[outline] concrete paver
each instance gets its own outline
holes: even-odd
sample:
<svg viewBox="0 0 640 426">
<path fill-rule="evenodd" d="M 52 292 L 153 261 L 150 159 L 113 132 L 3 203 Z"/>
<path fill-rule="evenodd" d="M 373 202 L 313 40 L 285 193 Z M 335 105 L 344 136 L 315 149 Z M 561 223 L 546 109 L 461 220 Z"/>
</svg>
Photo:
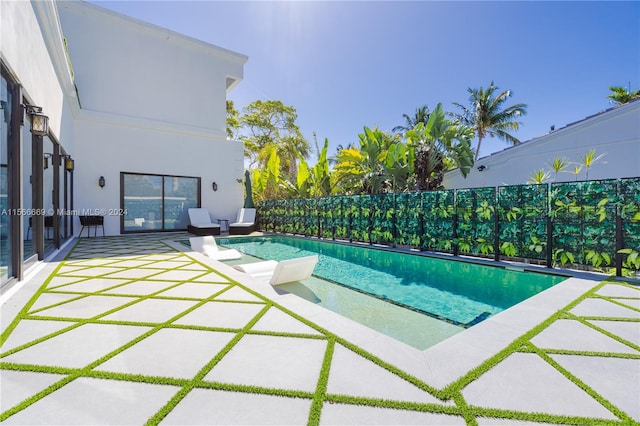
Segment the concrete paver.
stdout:
<svg viewBox="0 0 640 426">
<path fill-rule="evenodd" d="M 295 338 L 275 336 L 245 335 L 219 363 L 203 378 L 208 381 L 293 390 L 315 392 L 327 344 L 325 340 Z"/>
<path fill-rule="evenodd" d="M 606 357 L 592 357 L 568 355 L 551 355 L 551 357 L 579 379 L 597 391 L 600 395 L 625 411 L 636 421 L 640 422 L 640 359 L 629 359 Z"/>
<path fill-rule="evenodd" d="M 432 396 L 428 393 L 394 374 L 371 362 L 365 362 L 356 354 L 340 345 L 336 345 L 333 356 L 327 389 L 328 394 L 348 395 L 352 396 L 385 399 L 390 400 L 429 403 L 445 405 L 442 401 Z"/>
<path fill-rule="evenodd" d="M 590 323 L 607 331 L 621 338 L 638 346 L 640 346 L 640 323 L 636 322 L 611 321 L 599 320 L 589 320 Z"/>
<path fill-rule="evenodd" d="M 151 384 L 86 378 L 78 378 L 9 418 L 3 424 L 12 425 L 123 425 L 142 424 L 166 403 L 169 398 L 177 392 L 178 388 L 171 386 L 164 386 Z"/>
<path fill-rule="evenodd" d="M 8 351 L 22 345 L 38 339 L 68 327 L 73 324 L 65 321 L 41 320 L 22 320 L 17 326 L 2 346 L 2 351 Z"/>
<path fill-rule="evenodd" d="M 273 331 L 286 333 L 301 334 L 322 335 L 321 333 L 298 320 L 275 308 L 270 308 L 258 321 L 257 323 L 253 325 L 252 330 L 261 331 Z"/>
<path fill-rule="evenodd" d="M 600 299 L 588 299 L 583 301 L 569 312 L 579 316 L 593 316 L 617 318 L 625 319 L 626 318 L 636 319 L 640 318 L 640 311 L 639 311 L 624 307 L 606 300 Z"/>
<path fill-rule="evenodd" d="M 227 287 L 227 284 L 213 284 L 209 283 L 205 284 L 201 283 L 182 283 L 182 284 L 162 292 L 157 296 L 170 297 L 194 298 L 201 299 L 205 299 L 210 297 Z"/>
<path fill-rule="evenodd" d="M 105 320 L 128 321 L 138 322 L 161 323 L 165 322 L 177 315 L 194 306 L 199 302 L 193 301 L 148 299 L 139 302 L 103 317 Z"/>
<path fill-rule="evenodd" d="M 583 416 L 604 419 L 616 419 L 614 415 L 577 386 L 568 380 L 559 372 L 535 354 L 516 353 L 510 356 L 464 389 L 463 394 L 468 404 L 488 408 L 494 408 L 527 412 L 534 412 L 573 416 Z"/>
<path fill-rule="evenodd" d="M 174 322 L 175 324 L 190 325 L 197 325 L 207 327 L 232 328 L 237 329 L 243 328 L 246 325 L 264 308 L 264 304 L 224 302 L 211 301 L 213 302 L 207 302 Z"/>
<path fill-rule="evenodd" d="M 417 413 L 412 411 L 374 407 L 340 404 L 326 404 L 323 408 L 320 425 L 353 425 L 355 424 L 364 425 L 439 425 L 445 426 L 466 425 L 465 420 L 459 416 L 431 413 Z"/>
<path fill-rule="evenodd" d="M 235 335 L 234 333 L 214 332 L 197 330 L 163 329 L 151 335 L 98 366 L 96 370 L 122 373 L 181 378 L 193 378 L 199 370 L 207 364 Z"/>
<path fill-rule="evenodd" d="M 537 346 L 543 348 L 572 350 L 590 352 L 608 352 L 619 353 L 640 354 L 640 352 L 609 337 L 577 321 L 571 320 L 557 320 L 530 341 Z"/>
<path fill-rule="evenodd" d="M 160 424 L 167 425 L 200 425 L 204 424 L 235 425 L 302 425 L 307 423 L 311 403 L 310 399 L 254 394 L 250 393 L 230 392 L 214 390 L 193 389 Z M 250 409 L 259 406 L 259 410 Z"/>
<path fill-rule="evenodd" d="M 136 300 L 136 298 L 116 296 L 90 296 L 78 298 L 78 295 L 74 294 L 71 296 L 78 299 L 67 301 L 66 303 L 44 309 L 37 312 L 37 315 L 44 316 L 64 318 L 90 318 L 105 312 L 119 307 Z"/>
<path fill-rule="evenodd" d="M 110 352 L 115 350 L 149 330 L 149 327 L 129 326 L 121 326 L 105 324 L 86 324 L 56 336 L 3 358 L 2 362 L 11 362 L 23 364 L 77 368 L 81 368 L 100 358 Z"/>
<path fill-rule="evenodd" d="M 24 371 L 18 371 L 4 370 L 0 375 L 0 409 L 3 411 L 13 407 L 24 400 L 36 394 L 65 377 L 64 375 L 47 373 L 39 373 Z"/>
</svg>

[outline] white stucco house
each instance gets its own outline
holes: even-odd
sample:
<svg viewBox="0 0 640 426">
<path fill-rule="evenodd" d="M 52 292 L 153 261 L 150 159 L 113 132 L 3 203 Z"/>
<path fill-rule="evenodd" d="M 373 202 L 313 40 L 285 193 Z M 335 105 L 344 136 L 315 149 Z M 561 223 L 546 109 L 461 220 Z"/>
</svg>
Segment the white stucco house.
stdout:
<svg viewBox="0 0 640 426">
<path fill-rule="evenodd" d="M 188 207 L 206 207 L 214 219 L 233 219 L 243 202 L 243 144 L 226 137 L 226 96 L 242 79 L 247 56 L 80 1 L 0 1 L 0 64 L 2 69 L 0 129 L 1 142 L 0 161 L 2 168 L 0 187 L 3 213 L 0 217 L 1 283 L 21 278 L 26 268 L 80 233 L 80 215 L 103 215 L 105 235 L 129 233 L 186 230 L 188 223 L 186 211 Z M 43 136 L 33 133 L 37 110 L 48 118 L 49 129 Z"/>
<path fill-rule="evenodd" d="M 551 172 L 550 181 L 559 181 L 590 180 L 635 177 L 640 176 L 640 99 L 608 109 L 579 121 L 554 130 L 547 134 L 508 148 L 479 159 L 465 180 L 458 170 L 453 170 L 445 174 L 443 185 L 448 189 L 501 186 L 527 183 L 534 172 L 541 169 L 549 170 L 549 165 L 556 157 L 562 157 L 571 162 L 580 163 L 584 155 L 593 149 L 597 155 L 604 154 L 600 161 L 590 168 L 587 176 L 584 168 L 576 175 L 568 171 L 557 175 Z"/>
</svg>

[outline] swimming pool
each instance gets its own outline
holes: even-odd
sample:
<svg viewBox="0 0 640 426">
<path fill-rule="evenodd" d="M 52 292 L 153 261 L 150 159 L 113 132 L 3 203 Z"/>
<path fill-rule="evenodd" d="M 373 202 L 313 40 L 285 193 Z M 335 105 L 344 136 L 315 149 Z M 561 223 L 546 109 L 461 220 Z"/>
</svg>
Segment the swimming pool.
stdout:
<svg viewBox="0 0 640 426">
<path fill-rule="evenodd" d="M 337 284 L 341 289 L 311 280 L 305 283 L 318 298 L 316 302 L 332 310 L 333 305 L 339 304 L 340 313 L 346 316 L 344 305 L 349 303 L 345 298 L 352 300 L 351 304 L 361 304 L 372 296 L 379 300 L 370 308 L 376 311 L 391 309 L 383 305 L 390 303 L 412 311 L 416 314 L 438 320 L 438 328 L 446 330 L 447 337 L 463 330 L 522 301 L 566 279 L 562 276 L 476 264 L 387 250 L 294 237 L 276 235 L 276 236 L 217 238 L 218 243 L 223 246 L 236 249 L 252 257 L 276 261 L 315 254 L 319 254 L 319 261 L 314 271 L 314 277 Z M 361 294 L 358 302 L 354 302 L 353 290 Z M 350 290 L 347 295 L 344 289 Z"/>
</svg>

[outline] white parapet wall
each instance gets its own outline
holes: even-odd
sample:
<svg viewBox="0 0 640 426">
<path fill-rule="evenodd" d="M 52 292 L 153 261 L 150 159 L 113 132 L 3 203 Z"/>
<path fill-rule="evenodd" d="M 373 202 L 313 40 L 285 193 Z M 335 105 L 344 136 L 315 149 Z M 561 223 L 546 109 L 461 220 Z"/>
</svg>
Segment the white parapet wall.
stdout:
<svg viewBox="0 0 640 426">
<path fill-rule="evenodd" d="M 523 184 L 530 180 L 532 174 L 539 169 L 549 170 L 549 165 L 558 156 L 572 162 L 580 163 L 583 156 L 592 149 L 596 151 L 596 155 L 605 154 L 590 170 L 582 169 L 578 175 L 566 172 L 555 174 L 551 173 L 548 181 L 564 182 L 568 181 L 606 179 L 640 176 L 640 99 L 627 104 L 618 106 L 521 144 L 479 159 L 465 180 L 457 169 L 445 174 L 444 185 L 446 189 L 468 188 Z"/>
</svg>

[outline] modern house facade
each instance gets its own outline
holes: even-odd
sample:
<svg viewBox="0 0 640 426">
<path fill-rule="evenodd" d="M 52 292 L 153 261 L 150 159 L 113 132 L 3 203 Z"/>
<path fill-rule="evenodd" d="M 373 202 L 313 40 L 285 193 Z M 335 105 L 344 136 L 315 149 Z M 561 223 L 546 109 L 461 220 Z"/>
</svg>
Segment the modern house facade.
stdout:
<svg viewBox="0 0 640 426">
<path fill-rule="evenodd" d="M 226 137 L 226 95 L 242 78 L 246 56 L 83 2 L 28 2 L 0 2 L 0 59 L 2 68 L 0 132 L 2 145 L 0 154 L 2 215 L 0 219 L 1 268 L 0 285 L 21 278 L 28 267 L 81 231 L 80 216 L 102 216 L 106 236 L 128 233 L 186 230 L 188 223 L 187 208 L 206 207 L 214 219 L 233 219 L 243 202 L 243 145 Z M 43 136 L 33 133 L 37 112 L 48 117 L 48 130 Z"/>
<path fill-rule="evenodd" d="M 565 158 L 568 162 L 580 163 L 585 154 L 595 149 L 595 156 L 604 155 L 599 161 L 587 170 L 584 166 L 577 174 L 571 173 L 573 166 L 558 174 L 550 173 L 549 181 L 565 182 L 570 181 L 636 177 L 640 176 L 640 99 L 625 104 L 614 107 L 531 140 L 489 155 L 478 160 L 466 179 L 456 170 L 448 172 L 444 178 L 444 186 L 448 189 L 486 187 L 521 184 L 527 183 L 535 172 L 540 169 L 549 170 L 549 166 L 556 157 Z"/>
</svg>

